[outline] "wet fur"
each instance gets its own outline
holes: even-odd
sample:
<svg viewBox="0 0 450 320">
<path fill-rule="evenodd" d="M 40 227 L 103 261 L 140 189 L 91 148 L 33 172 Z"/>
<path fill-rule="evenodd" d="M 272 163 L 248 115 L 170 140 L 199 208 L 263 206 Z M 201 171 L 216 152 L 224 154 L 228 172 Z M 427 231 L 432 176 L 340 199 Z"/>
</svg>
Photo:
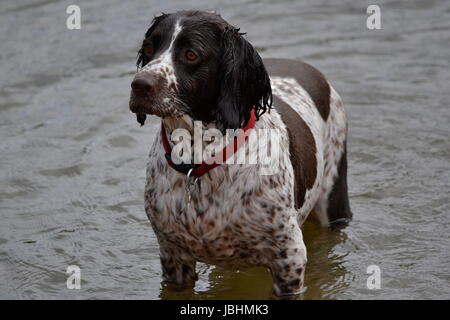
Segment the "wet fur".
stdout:
<svg viewBox="0 0 450 320">
<path fill-rule="evenodd" d="M 239 128 L 248 121 L 251 108 L 255 107 L 259 118 L 254 129 L 272 129 L 277 135 L 281 152 L 277 161 L 270 164 L 275 174 L 261 175 L 261 165 L 221 165 L 200 178 L 200 187 L 188 207 L 183 204 L 187 177 L 168 166 L 160 136 L 157 136 L 150 150 L 145 191 L 145 209 L 160 244 L 162 272 L 165 280 L 181 285 L 192 284 L 196 280 L 195 265 L 197 261 L 235 268 L 254 266 L 264 266 L 271 270 L 273 277 L 273 293 L 278 296 L 292 296 L 301 293 L 307 257 L 300 226 L 309 216 L 313 216 L 324 225 L 329 225 L 331 216 L 335 219 L 347 219 L 351 217 L 344 174 L 346 127 L 345 113 L 341 99 L 332 87 L 321 78 L 321 74 L 312 67 L 289 60 L 276 62 L 308 69 L 310 74 L 306 81 L 302 74 L 269 76 L 262 60 L 256 51 L 237 29 L 231 26 L 216 14 L 196 11 L 185 11 L 156 17 L 147 33 L 138 57 L 139 71 L 134 79 L 145 79 L 158 88 L 152 96 L 142 96 L 132 91 L 130 99 L 130 109 L 137 114 L 138 120 L 142 125 L 147 114 L 156 114 L 161 117 L 169 134 L 175 129 L 181 127 L 192 130 L 192 120 L 202 120 L 205 127 L 226 128 Z M 183 62 L 179 55 L 187 43 L 205 56 L 201 64 L 192 66 Z M 144 48 L 152 40 L 153 33 L 165 32 L 153 57 L 146 56 Z M 249 156 L 249 146 L 238 149 L 237 157 Z M 272 90 L 277 99 L 273 103 Z M 267 61 L 271 66 L 276 61 Z"/>
</svg>

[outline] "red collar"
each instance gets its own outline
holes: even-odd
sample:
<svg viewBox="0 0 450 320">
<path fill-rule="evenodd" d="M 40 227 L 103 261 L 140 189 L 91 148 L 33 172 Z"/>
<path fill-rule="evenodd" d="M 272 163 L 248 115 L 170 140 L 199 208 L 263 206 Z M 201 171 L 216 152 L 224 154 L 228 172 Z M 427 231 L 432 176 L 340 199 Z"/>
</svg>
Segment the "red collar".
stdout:
<svg viewBox="0 0 450 320">
<path fill-rule="evenodd" d="M 210 164 L 205 163 L 204 161 L 200 164 L 174 164 L 171 158 L 171 153 L 172 149 L 169 142 L 163 122 L 161 122 L 161 137 L 165 152 L 165 156 L 169 165 L 177 171 L 190 176 L 198 178 L 223 163 L 234 154 L 236 153 L 239 148 L 248 138 L 248 134 L 244 134 L 249 130 L 255 127 L 256 120 L 255 109 L 252 108 L 250 118 L 246 126 L 243 127 L 238 136 L 233 139 L 221 152 L 214 156 L 215 159 L 223 159 L 217 163 L 211 158 L 210 160 Z"/>
</svg>

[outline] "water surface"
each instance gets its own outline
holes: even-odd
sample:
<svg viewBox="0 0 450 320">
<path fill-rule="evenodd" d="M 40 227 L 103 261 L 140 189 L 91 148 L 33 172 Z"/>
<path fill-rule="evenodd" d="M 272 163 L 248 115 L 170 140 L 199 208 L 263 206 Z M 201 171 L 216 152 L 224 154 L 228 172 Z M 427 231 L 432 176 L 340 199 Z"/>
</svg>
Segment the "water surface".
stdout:
<svg viewBox="0 0 450 320">
<path fill-rule="evenodd" d="M 304 230 L 309 259 L 304 299 L 450 299 L 449 267 L 450 103 L 450 3 L 445 0 L 421 1 L 377 1 L 382 10 L 382 30 L 369 31 L 365 28 L 367 1 L 324 1 L 185 1 L 77 1 L 82 11 L 82 30 L 66 30 L 66 8 L 72 1 L 1 0 L 0 8 L 0 299 L 168 299 L 181 298 L 204 299 L 214 298 L 255 299 L 270 297 L 271 282 L 269 273 L 261 268 L 229 271 L 201 264 L 199 270 L 200 279 L 193 290 L 178 292 L 161 287 L 158 245 L 143 210 L 146 155 L 159 123 L 154 117 L 141 129 L 128 109 L 127 102 L 137 49 L 153 15 L 183 8 L 216 9 L 231 23 L 242 28 L 263 56 L 301 59 L 319 68 L 331 81 L 346 103 L 350 127 L 348 144 L 350 201 L 355 218 L 350 226 L 340 231 L 323 230 L 314 225 L 306 225 Z M 74 264 L 81 267 L 82 285 L 81 290 L 67 290 L 65 268 Z M 377 264 L 381 270 L 381 290 L 368 290 L 366 268 Z"/>
</svg>

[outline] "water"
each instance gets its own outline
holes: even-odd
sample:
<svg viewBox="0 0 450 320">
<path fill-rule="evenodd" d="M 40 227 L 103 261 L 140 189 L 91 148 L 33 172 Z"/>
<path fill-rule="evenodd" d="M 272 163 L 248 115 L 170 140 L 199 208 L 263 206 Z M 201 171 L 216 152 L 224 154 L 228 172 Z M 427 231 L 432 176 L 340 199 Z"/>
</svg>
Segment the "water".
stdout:
<svg viewBox="0 0 450 320">
<path fill-rule="evenodd" d="M 72 1 L 4 1 L 0 2 L 0 295 L 0 299 L 90 299 L 135 298 L 139 299 L 210 298 L 260 299 L 270 297 L 271 281 L 268 272 L 258 268 L 235 272 L 204 265 L 199 266 L 200 279 L 194 289 L 177 292 L 160 286 L 161 275 L 157 243 L 143 210 L 146 156 L 159 122 L 152 118 L 140 129 L 127 105 L 137 48 L 153 14 L 185 8 L 217 9 L 229 22 L 242 28 L 264 57 L 282 57 L 302 59 L 321 69 L 341 94 L 347 106 L 350 126 L 348 148 L 350 201 L 356 219 L 342 231 L 323 230 L 313 225 L 306 225 L 304 230 L 309 259 L 304 299 L 450 299 L 449 213 L 450 157 L 449 128 L 450 3 L 445 0 L 423 1 L 377 1 L 382 11 L 382 30 L 366 30 L 367 2 L 347 0 L 333 1 L 236 1 L 162 1 L 77 1 L 82 10 L 82 30 L 66 30 L 66 8 Z M 72 264 L 80 266 L 82 278 L 81 290 L 68 290 L 66 268 Z M 368 290 L 366 268 L 374 264 L 381 268 L 381 290 Z"/>
</svg>

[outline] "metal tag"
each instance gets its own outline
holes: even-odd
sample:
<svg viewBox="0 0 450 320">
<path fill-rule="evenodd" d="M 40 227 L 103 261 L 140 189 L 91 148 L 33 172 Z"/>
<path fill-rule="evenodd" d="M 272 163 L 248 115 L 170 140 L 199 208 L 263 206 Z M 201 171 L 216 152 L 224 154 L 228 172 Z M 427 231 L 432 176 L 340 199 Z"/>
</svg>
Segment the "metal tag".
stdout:
<svg viewBox="0 0 450 320">
<path fill-rule="evenodd" d="M 188 172 L 187 176 L 187 180 L 185 190 L 184 200 L 185 206 L 186 208 L 191 202 L 193 193 L 198 192 L 198 184 L 199 178 L 198 178 L 191 176 L 193 169 L 192 169 Z"/>
</svg>

